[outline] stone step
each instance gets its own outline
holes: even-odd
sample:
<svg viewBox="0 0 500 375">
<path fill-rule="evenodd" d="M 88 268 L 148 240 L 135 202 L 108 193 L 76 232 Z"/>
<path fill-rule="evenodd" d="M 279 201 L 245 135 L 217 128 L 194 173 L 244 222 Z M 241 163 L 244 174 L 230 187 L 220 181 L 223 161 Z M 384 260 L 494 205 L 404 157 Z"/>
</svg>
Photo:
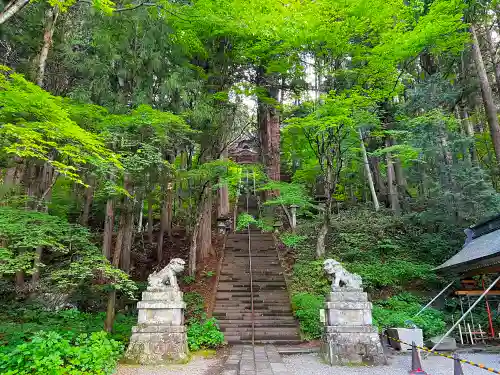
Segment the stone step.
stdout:
<svg viewBox="0 0 500 375">
<path fill-rule="evenodd" d="M 284 337 L 289 338 L 300 338 L 297 327 L 278 327 L 274 328 L 266 327 L 255 327 L 255 338 L 260 340 L 265 339 L 268 337 L 280 338 Z M 220 327 L 221 331 L 230 335 L 234 334 L 238 334 L 241 336 L 248 335 L 252 335 L 252 326 L 248 327 Z"/>
<path fill-rule="evenodd" d="M 293 321 L 284 321 L 282 322 L 274 320 L 267 321 L 254 321 L 254 327 L 257 328 L 267 327 L 268 328 L 273 327 L 278 328 L 291 328 L 297 331 L 297 323 Z M 245 328 L 252 329 L 252 321 L 243 321 L 243 323 L 228 323 L 228 321 L 220 321 L 219 324 L 220 329 L 223 330 L 236 329 Z"/>
<path fill-rule="evenodd" d="M 288 296 L 284 295 L 272 295 L 268 296 L 254 296 L 253 301 L 255 303 L 260 303 L 279 304 L 288 303 L 289 301 Z M 230 302 L 247 303 L 251 303 L 252 301 L 249 295 L 248 297 L 240 296 L 221 296 L 217 293 L 216 299 L 216 303 L 226 303 Z"/>
<path fill-rule="evenodd" d="M 303 344 L 303 340 L 299 339 L 255 339 L 255 341 L 254 341 L 256 345 L 261 345 L 272 344 L 278 346 L 298 345 Z M 245 344 L 251 344 L 251 341 L 247 340 L 240 340 L 240 342 L 238 343 Z"/>
<path fill-rule="evenodd" d="M 277 324 L 292 324 L 296 325 L 296 320 L 291 316 L 285 316 L 269 317 L 255 316 L 253 321 L 257 324 L 258 323 L 263 326 Z M 224 323 L 226 325 L 244 325 L 251 324 L 251 316 L 247 319 L 235 319 L 217 320 L 220 324 Z"/>
<path fill-rule="evenodd" d="M 291 311 L 290 304 L 285 301 L 281 303 L 254 303 L 254 310 L 265 311 Z M 226 300 L 221 302 L 217 302 L 215 307 L 215 311 L 223 311 L 224 309 L 241 310 L 246 310 L 251 309 L 251 303 L 248 303 L 236 301 L 233 303 L 228 303 Z"/>
<path fill-rule="evenodd" d="M 285 298 L 275 299 L 268 298 L 270 299 L 253 299 L 253 306 L 278 306 L 289 305 L 289 301 Z M 227 306 L 240 306 L 251 305 L 252 301 L 249 299 L 216 299 L 216 305 L 220 307 Z"/>
<path fill-rule="evenodd" d="M 253 293 L 253 299 L 256 300 L 288 300 L 288 295 L 286 292 L 277 290 L 265 291 L 267 290 L 260 290 Z M 216 295 L 216 300 L 221 300 L 221 301 L 237 299 L 239 300 L 246 299 L 251 299 L 251 294 L 249 290 L 244 292 L 218 292 Z"/>
<path fill-rule="evenodd" d="M 240 309 L 226 309 L 218 311 L 217 310 L 213 311 L 213 317 L 220 321 L 227 319 L 238 319 L 243 318 L 251 320 L 251 315 L 252 311 L 249 309 L 242 310 Z M 293 316 L 290 311 L 278 311 L 258 310 L 254 310 L 254 315 L 259 317 L 266 316 L 271 318 L 275 317 L 284 316 Z"/>
<path fill-rule="evenodd" d="M 295 318 L 291 314 L 275 315 L 270 314 L 266 315 L 263 315 L 259 313 L 254 313 L 254 319 L 257 321 L 272 320 L 295 321 Z M 231 314 L 227 314 L 216 320 L 220 321 L 251 321 L 252 317 L 252 313 L 233 313 Z"/>
</svg>

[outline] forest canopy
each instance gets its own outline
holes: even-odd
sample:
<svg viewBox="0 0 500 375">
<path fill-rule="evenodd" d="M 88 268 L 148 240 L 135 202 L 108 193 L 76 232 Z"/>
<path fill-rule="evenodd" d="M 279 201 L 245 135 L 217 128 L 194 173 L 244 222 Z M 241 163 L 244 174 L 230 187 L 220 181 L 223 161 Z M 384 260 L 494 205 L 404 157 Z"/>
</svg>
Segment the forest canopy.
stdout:
<svg viewBox="0 0 500 375">
<path fill-rule="evenodd" d="M 325 287 L 318 261 L 331 255 L 362 275 L 373 296 L 396 295 L 405 289 L 433 288 L 441 282 L 431 269 L 461 248 L 463 228 L 500 210 L 500 127 L 498 117 L 500 94 L 500 5 L 497 1 L 421 0 L 265 0 L 53 1 L 3 0 L 0 11 L 0 292 L 1 301 L 32 299 L 33 295 L 57 291 L 95 312 L 107 310 L 106 330 L 111 332 L 115 315 L 134 295 L 145 275 L 162 266 L 184 246 L 188 277 L 195 278 L 216 253 L 218 224 L 226 220 L 241 229 L 253 224 L 266 232 L 280 227 L 279 237 L 289 250 L 296 306 L 308 305 Z M 241 193 L 250 192 L 258 198 L 259 215 L 236 218 Z M 414 309 L 416 300 L 405 296 L 404 301 Z M 254 146 L 254 150 L 240 148 L 243 141 Z M 253 160 L 237 163 L 243 153 Z M 441 326 L 428 327 L 434 334 Z"/>
</svg>

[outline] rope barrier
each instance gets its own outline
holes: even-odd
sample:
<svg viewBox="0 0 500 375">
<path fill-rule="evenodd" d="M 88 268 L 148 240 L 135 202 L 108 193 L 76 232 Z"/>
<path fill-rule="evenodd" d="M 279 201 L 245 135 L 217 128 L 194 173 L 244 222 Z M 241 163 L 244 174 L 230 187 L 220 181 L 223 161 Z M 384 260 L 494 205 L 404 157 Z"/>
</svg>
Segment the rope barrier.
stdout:
<svg viewBox="0 0 500 375">
<path fill-rule="evenodd" d="M 428 348 L 408 343 L 398 339 L 394 338 L 382 333 L 382 336 L 386 337 L 391 340 L 413 347 L 413 346 L 425 352 L 450 359 L 454 360 L 471 365 L 475 367 L 480 368 L 495 374 L 500 374 L 500 370 L 496 370 L 483 364 L 477 363 L 446 354 L 436 352 Z"/>
</svg>

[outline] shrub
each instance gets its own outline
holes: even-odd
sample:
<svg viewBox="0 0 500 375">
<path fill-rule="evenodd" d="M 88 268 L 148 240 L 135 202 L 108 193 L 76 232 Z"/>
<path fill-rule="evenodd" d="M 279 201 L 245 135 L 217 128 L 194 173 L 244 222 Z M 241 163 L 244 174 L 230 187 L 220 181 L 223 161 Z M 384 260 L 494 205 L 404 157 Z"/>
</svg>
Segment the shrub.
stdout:
<svg viewBox="0 0 500 375">
<path fill-rule="evenodd" d="M 324 297 L 307 293 L 297 293 L 292 298 L 292 306 L 295 316 L 299 321 L 301 331 L 304 339 L 310 340 L 321 338 L 323 325 L 320 321 L 319 310 L 324 306 Z"/>
<path fill-rule="evenodd" d="M 289 248 L 295 248 L 304 241 L 307 237 L 302 235 L 298 235 L 293 233 L 284 232 L 280 237 L 280 238 L 284 245 L 288 247 Z"/>
<path fill-rule="evenodd" d="M 95 332 L 89 335 L 85 334 L 76 335 L 71 338 L 52 331 L 47 332 L 41 331 L 33 336 L 30 341 L 18 345 L 0 348 L 0 373 L 7 375 L 23 375 L 27 374 L 56 375 L 70 374 L 75 375 L 111 375 L 114 371 L 117 361 L 123 350 L 123 346 L 118 342 L 109 338 L 106 332 Z"/>
<path fill-rule="evenodd" d="M 216 348 L 222 345 L 224 341 L 224 335 L 220 330 L 216 320 L 213 318 L 203 321 L 191 321 L 188 325 L 188 329 L 187 334 L 189 349 L 193 351 L 204 349 Z"/>
<path fill-rule="evenodd" d="M 0 315 L 0 345 L 16 346 L 29 340 L 33 335 L 39 331 L 53 331 L 65 337 L 73 337 L 82 333 L 100 332 L 104 325 L 105 313 L 85 313 L 74 309 L 55 312 L 47 311 L 41 308 L 37 305 L 31 305 L 13 304 L 12 308 L 2 308 Z M 125 344 L 128 342 L 131 332 L 131 328 L 137 321 L 137 316 L 131 315 L 117 314 L 115 320 L 112 334 L 110 334 L 110 338 L 117 340 Z"/>
<path fill-rule="evenodd" d="M 299 262 L 294 265 L 291 283 L 292 293 L 303 292 L 320 295 L 324 295 L 329 293 L 331 283 L 327 278 L 323 268 L 323 261 L 319 260 L 320 261 L 311 261 Z"/>
<path fill-rule="evenodd" d="M 193 284 L 195 281 L 195 277 L 193 276 L 187 275 L 182 277 L 182 280 L 184 284 L 189 285 Z"/>
<path fill-rule="evenodd" d="M 236 227 L 237 231 L 240 231 L 247 228 L 249 225 L 257 223 L 256 219 L 254 217 L 247 213 L 241 213 L 237 218 L 237 225 Z"/>
<path fill-rule="evenodd" d="M 378 326 L 379 330 L 386 328 L 397 327 L 410 327 L 414 324 L 423 330 L 423 333 L 426 338 L 438 335 L 444 332 L 445 326 L 444 313 L 431 308 L 427 309 L 417 317 L 414 317 L 422 307 L 417 297 L 408 293 L 402 293 L 385 300 L 375 302 L 373 308 L 373 315 L 374 325 Z"/>
<path fill-rule="evenodd" d="M 188 292 L 184 294 L 184 301 L 186 304 L 185 317 L 187 322 L 190 322 L 192 320 L 199 321 L 205 318 L 204 299 L 202 295 L 196 292 Z"/>
<path fill-rule="evenodd" d="M 404 260 L 392 260 L 389 262 L 382 263 L 379 261 L 375 261 L 368 263 L 354 263 L 348 266 L 349 270 L 362 276 L 364 287 L 371 289 L 383 287 L 402 287 L 410 280 L 420 280 L 426 282 L 432 282 L 436 280 L 436 275 L 432 270 L 432 266 L 425 264 Z"/>
</svg>

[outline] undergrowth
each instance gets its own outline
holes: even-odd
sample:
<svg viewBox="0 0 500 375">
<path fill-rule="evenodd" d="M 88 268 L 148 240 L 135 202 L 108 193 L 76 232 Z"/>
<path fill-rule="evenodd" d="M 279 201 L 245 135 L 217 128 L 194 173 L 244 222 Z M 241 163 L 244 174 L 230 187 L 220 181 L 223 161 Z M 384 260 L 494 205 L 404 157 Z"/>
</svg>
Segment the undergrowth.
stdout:
<svg viewBox="0 0 500 375">
<path fill-rule="evenodd" d="M 341 212 L 332 221 L 332 225 L 327 238 L 326 258 L 333 258 L 341 262 L 348 271 L 359 274 L 362 278 L 364 288 L 370 295 L 374 303 L 373 314 L 374 324 L 381 329 L 385 327 L 405 327 L 415 325 L 423 329 L 424 335 L 428 337 L 442 333 L 448 318 L 445 313 L 430 308 L 415 319 L 414 315 L 421 309 L 422 302 L 418 296 L 439 288 L 441 283 L 432 269 L 448 257 L 460 244 L 453 229 L 441 223 L 444 229 L 439 233 L 421 225 L 416 216 L 396 217 L 383 213 L 375 213 L 371 211 L 358 210 Z M 317 228 L 316 223 L 309 221 L 298 227 L 295 233 L 285 233 L 280 236 L 280 240 L 288 249 L 288 253 L 294 260 L 291 276 L 291 290 L 293 310 L 300 324 L 302 335 L 307 339 L 315 339 L 321 336 L 322 326 L 319 321 L 319 311 L 323 306 L 324 296 L 330 292 L 331 283 L 327 278 L 323 269 L 323 259 L 315 260 Z"/>
</svg>

